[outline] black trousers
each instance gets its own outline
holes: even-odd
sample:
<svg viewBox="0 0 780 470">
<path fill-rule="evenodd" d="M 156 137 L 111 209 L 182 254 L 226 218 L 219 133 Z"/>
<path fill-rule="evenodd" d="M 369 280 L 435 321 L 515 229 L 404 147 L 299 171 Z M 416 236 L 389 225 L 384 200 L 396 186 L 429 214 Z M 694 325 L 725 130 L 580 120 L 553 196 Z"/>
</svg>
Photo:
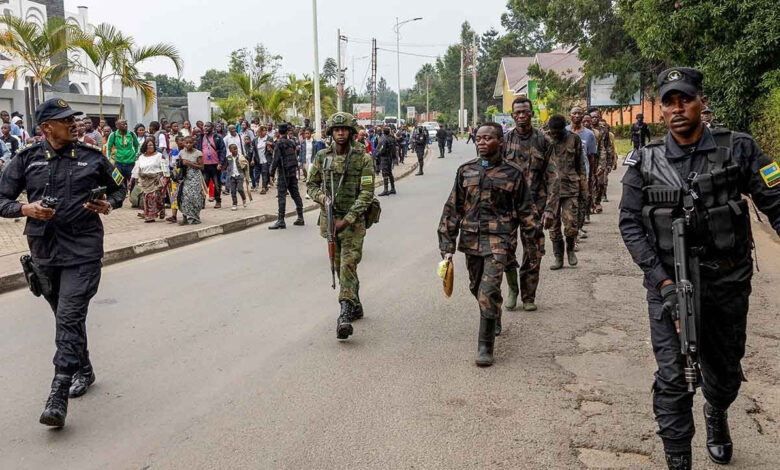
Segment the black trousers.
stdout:
<svg viewBox="0 0 780 470">
<path fill-rule="evenodd" d="M 222 185 L 221 180 L 221 171 L 217 169 L 218 165 L 214 164 L 209 164 L 205 165 L 204 164 L 203 173 L 206 187 L 208 188 L 209 182 L 213 180 L 214 184 L 214 196 L 216 202 L 221 203 L 221 195 L 222 191 L 221 189 Z"/>
<path fill-rule="evenodd" d="M 743 378 L 740 362 L 745 353 L 746 324 L 751 288 L 750 281 L 727 282 L 702 279 L 701 285 L 701 311 L 698 331 L 701 377 L 700 384 L 703 395 L 710 404 L 721 409 L 727 409 L 736 398 Z M 662 299 L 657 291 L 651 290 L 647 295 L 649 309 L 652 347 L 658 367 L 653 387 L 653 409 L 659 427 L 658 435 L 662 438 L 666 452 L 688 452 L 691 447 L 691 440 L 695 432 L 693 413 L 693 393 L 688 391 L 684 377 L 685 357 L 681 354 L 679 338 L 673 320 L 661 311 Z"/>
<path fill-rule="evenodd" d="M 303 203 L 299 191 L 298 184 L 298 180 L 295 167 L 292 167 L 285 170 L 284 174 L 280 172 L 277 184 L 278 214 L 280 220 L 283 220 L 286 212 L 286 197 L 288 192 L 296 205 L 296 209 L 299 215 L 301 215 L 303 211 Z"/>
<path fill-rule="evenodd" d="M 439 149 L 441 158 L 442 157 L 444 157 L 446 142 L 447 141 L 439 141 L 438 144 Z"/>
<path fill-rule="evenodd" d="M 53 359 L 56 374 L 63 374 L 72 375 L 83 367 L 91 364 L 87 347 L 86 319 L 90 300 L 97 292 L 101 276 L 102 261 L 95 261 L 74 266 L 62 267 L 40 267 L 41 271 L 51 280 L 53 289 L 51 295 L 45 296 L 55 315 L 56 327 L 55 341 L 56 347 L 56 352 Z"/>
<path fill-rule="evenodd" d="M 448 153 L 451 153 L 452 151 L 453 140 L 447 140 L 446 144 L 447 144 Z"/>
</svg>

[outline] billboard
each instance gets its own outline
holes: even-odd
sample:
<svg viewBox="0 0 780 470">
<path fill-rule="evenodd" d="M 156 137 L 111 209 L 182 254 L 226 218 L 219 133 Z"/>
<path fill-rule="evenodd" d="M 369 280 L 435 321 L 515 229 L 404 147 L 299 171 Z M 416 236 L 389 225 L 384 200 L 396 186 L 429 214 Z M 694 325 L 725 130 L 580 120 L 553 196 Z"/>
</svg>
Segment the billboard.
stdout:
<svg viewBox="0 0 780 470">
<path fill-rule="evenodd" d="M 416 117 L 416 110 L 414 106 L 408 106 L 406 111 L 407 115 L 407 121 L 411 121 L 415 119 Z"/>
<path fill-rule="evenodd" d="M 617 106 L 618 104 L 611 97 L 612 91 L 615 85 L 617 77 L 614 75 L 609 75 L 599 79 L 591 79 L 588 92 L 588 104 L 591 106 Z M 636 91 L 627 105 L 637 105 L 641 104 L 641 93 L 638 85 Z M 639 74 L 635 74 L 633 78 L 639 84 Z"/>
<path fill-rule="evenodd" d="M 358 119 L 371 119 L 371 103 L 354 103 L 353 106 L 353 115 Z"/>
</svg>

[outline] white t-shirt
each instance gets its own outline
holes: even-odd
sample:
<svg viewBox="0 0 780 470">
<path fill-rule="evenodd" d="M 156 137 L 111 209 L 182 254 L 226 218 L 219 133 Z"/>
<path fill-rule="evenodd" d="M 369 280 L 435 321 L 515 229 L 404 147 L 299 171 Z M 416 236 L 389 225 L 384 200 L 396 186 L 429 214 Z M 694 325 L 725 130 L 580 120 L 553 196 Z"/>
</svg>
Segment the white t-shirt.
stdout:
<svg viewBox="0 0 780 470">
<path fill-rule="evenodd" d="M 268 163 L 266 157 L 266 142 L 269 140 L 268 135 L 264 137 L 258 137 L 256 140 L 257 144 L 256 145 L 256 150 L 258 154 L 258 161 L 262 164 Z"/>
<path fill-rule="evenodd" d="M 238 132 L 235 136 L 231 136 L 229 132 L 224 138 L 225 148 L 228 155 L 230 152 L 229 148 L 231 144 L 236 144 L 239 154 L 243 154 L 243 138 Z"/>
<path fill-rule="evenodd" d="M 143 155 L 139 156 L 132 171 L 132 178 L 138 179 L 140 174 L 146 174 L 161 173 L 166 177 L 170 175 L 168 163 L 161 153 L 158 152 L 151 156 Z"/>
</svg>

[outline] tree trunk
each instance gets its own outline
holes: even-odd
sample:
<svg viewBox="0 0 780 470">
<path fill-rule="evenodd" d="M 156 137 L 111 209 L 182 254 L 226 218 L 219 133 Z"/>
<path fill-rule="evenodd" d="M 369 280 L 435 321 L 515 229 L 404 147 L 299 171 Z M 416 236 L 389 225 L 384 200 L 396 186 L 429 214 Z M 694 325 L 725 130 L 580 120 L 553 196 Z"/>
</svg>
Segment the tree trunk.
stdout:
<svg viewBox="0 0 780 470">
<path fill-rule="evenodd" d="M 120 102 L 119 106 L 118 119 L 123 119 L 124 105 L 124 101 L 123 103 L 124 97 L 124 85 L 119 84 L 121 88 L 120 93 Z"/>
<path fill-rule="evenodd" d="M 99 81 L 99 118 L 102 122 L 104 120 L 103 109 L 103 82 L 100 78 Z"/>
</svg>

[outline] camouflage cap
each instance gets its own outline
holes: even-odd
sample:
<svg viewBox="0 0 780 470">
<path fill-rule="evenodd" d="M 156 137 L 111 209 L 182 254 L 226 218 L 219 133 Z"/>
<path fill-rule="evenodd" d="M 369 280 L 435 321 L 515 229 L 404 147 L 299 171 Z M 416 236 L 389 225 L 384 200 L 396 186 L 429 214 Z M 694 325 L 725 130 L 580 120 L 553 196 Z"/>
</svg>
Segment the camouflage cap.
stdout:
<svg viewBox="0 0 780 470">
<path fill-rule="evenodd" d="M 354 116 L 348 113 L 344 112 L 338 112 L 333 114 L 329 120 L 326 131 L 329 135 L 333 129 L 339 127 L 344 127 L 351 128 L 354 132 L 358 132 L 358 126 L 357 121 Z"/>
</svg>

